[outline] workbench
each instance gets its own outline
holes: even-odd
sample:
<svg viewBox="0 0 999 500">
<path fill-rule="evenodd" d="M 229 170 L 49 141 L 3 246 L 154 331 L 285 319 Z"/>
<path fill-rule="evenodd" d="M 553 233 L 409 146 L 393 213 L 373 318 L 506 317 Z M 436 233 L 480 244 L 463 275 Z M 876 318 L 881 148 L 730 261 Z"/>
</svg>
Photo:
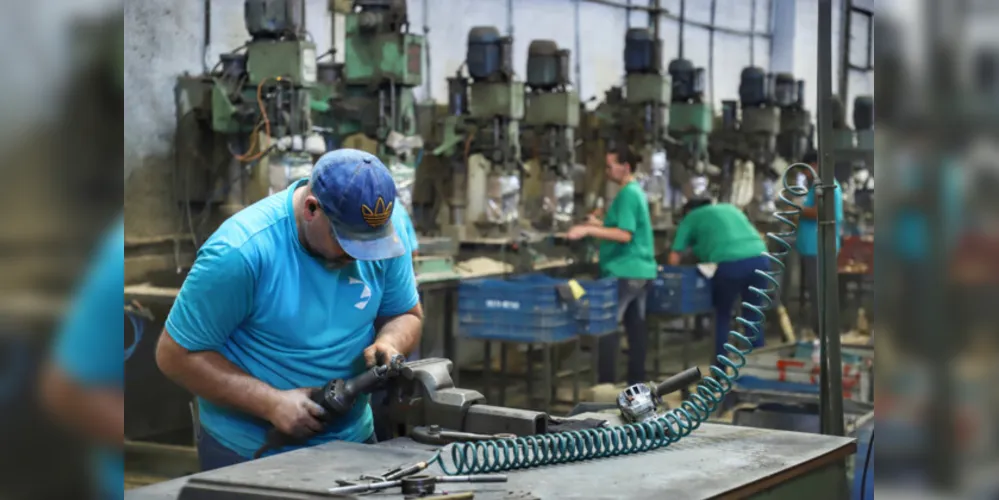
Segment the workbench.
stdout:
<svg viewBox="0 0 999 500">
<path fill-rule="evenodd" d="M 843 461 L 856 451 L 855 441 L 849 438 L 739 427 L 706 423 L 689 436 L 665 449 L 625 456 L 509 472 L 509 482 L 496 484 L 451 484 L 438 486 L 437 493 L 474 491 L 476 499 L 645 499 L 696 500 L 714 498 L 807 498 L 817 500 L 847 498 Z M 396 466 L 407 465 L 431 458 L 433 449 L 405 438 L 398 438 L 375 445 L 337 442 L 287 453 L 227 468 L 191 476 L 224 481 L 315 490 L 320 491 L 337 486 L 336 480 L 356 480 L 361 474 L 381 474 Z M 125 492 L 125 500 L 175 500 L 187 478 L 181 478 Z M 377 499 L 402 499 L 401 493 L 397 489 L 365 495 Z M 435 464 L 424 473 L 441 475 Z"/>
</svg>

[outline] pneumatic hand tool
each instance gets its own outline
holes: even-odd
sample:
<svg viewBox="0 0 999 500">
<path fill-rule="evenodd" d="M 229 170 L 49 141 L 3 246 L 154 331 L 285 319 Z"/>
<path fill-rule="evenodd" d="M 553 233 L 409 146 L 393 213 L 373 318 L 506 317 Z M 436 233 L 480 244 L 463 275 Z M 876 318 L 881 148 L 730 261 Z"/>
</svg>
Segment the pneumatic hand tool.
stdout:
<svg viewBox="0 0 999 500">
<path fill-rule="evenodd" d="M 398 374 L 403 365 L 405 360 L 402 355 L 395 355 L 388 363 L 377 365 L 358 376 L 347 380 L 339 379 L 330 380 L 323 387 L 313 389 L 310 394 L 310 399 L 322 407 L 325 411 L 324 423 L 329 423 L 350 411 L 359 396 L 373 392 L 379 388 L 384 382 Z M 259 458 L 268 451 L 292 445 L 301 444 L 305 440 L 284 434 L 275 428 L 271 428 L 267 434 L 265 444 L 254 453 L 254 458 Z"/>
<path fill-rule="evenodd" d="M 660 417 L 659 408 L 662 404 L 662 397 L 680 390 L 701 380 L 701 373 L 698 367 L 693 367 L 671 377 L 659 384 L 647 383 L 640 383 L 630 386 L 620 393 L 617 400 L 617 405 L 621 412 L 622 418 L 628 423 L 640 423 Z"/>
</svg>

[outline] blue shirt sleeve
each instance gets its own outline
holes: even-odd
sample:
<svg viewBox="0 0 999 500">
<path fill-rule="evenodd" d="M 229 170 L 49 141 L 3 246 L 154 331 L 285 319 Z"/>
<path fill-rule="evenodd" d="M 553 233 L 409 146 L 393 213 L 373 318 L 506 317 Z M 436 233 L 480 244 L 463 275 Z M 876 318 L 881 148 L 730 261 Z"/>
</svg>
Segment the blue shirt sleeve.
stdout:
<svg viewBox="0 0 999 500">
<path fill-rule="evenodd" d="M 124 225 L 122 219 L 106 238 L 84 280 L 57 337 L 53 352 L 55 363 L 73 379 L 82 385 L 91 386 L 119 387 L 123 384 L 124 358 L 123 341 L 123 321 L 124 247 Z"/>
<path fill-rule="evenodd" d="M 209 242 L 200 249 L 196 260 L 183 285 L 166 320 L 165 329 L 177 343 L 189 351 L 219 350 L 231 334 L 252 311 L 255 278 L 249 263 L 239 250 L 223 243 Z"/>
<path fill-rule="evenodd" d="M 400 315 L 415 307 L 419 302 L 419 298 L 413 269 L 411 256 L 403 254 L 403 256 L 391 259 L 385 262 L 386 267 L 384 280 L 385 286 L 378 314 L 379 317 L 388 317 Z"/>
<path fill-rule="evenodd" d="M 835 197 L 834 201 L 835 205 L 835 216 L 837 227 L 841 227 L 845 220 L 843 204 L 843 195 L 842 190 L 837 181 L 837 188 L 835 191 Z"/>
<path fill-rule="evenodd" d="M 815 190 L 814 186 L 809 189 L 802 206 L 805 208 L 810 208 L 815 207 Z"/>
<path fill-rule="evenodd" d="M 410 239 L 411 245 L 411 251 L 414 252 L 419 249 L 419 243 L 415 228 L 410 217 L 407 217 L 407 232 Z"/>
</svg>

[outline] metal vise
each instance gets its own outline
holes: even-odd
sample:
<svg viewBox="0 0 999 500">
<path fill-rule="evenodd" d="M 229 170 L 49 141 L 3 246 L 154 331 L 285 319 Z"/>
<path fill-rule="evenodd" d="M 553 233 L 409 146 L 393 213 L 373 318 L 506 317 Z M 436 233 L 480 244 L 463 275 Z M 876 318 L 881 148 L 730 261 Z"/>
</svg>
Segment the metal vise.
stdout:
<svg viewBox="0 0 999 500">
<path fill-rule="evenodd" d="M 389 417 L 395 425 L 404 425 L 408 433 L 414 427 L 437 425 L 444 429 L 485 435 L 508 434 L 527 436 L 547 433 L 549 418 L 547 413 L 486 405 L 484 396 L 477 391 L 455 387 L 451 375 L 453 364 L 450 360 L 442 358 L 427 358 L 405 364 L 397 377 L 388 386 Z"/>
</svg>

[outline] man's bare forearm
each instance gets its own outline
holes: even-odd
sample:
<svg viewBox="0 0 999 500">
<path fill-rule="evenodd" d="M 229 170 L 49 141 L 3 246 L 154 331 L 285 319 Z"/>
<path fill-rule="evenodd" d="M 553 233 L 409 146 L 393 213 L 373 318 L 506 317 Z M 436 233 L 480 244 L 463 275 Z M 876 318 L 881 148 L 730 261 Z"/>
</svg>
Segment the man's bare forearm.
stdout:
<svg viewBox="0 0 999 500">
<path fill-rule="evenodd" d="M 632 238 L 632 234 L 625 230 L 619 228 L 607 227 L 594 227 L 590 229 L 589 234 L 593 237 L 601 240 L 618 242 L 619 243 L 629 243 Z"/>
<path fill-rule="evenodd" d="M 43 385 L 43 401 L 52 414 L 65 425 L 72 428 L 91 440 L 106 446 L 117 447 L 124 446 L 124 393 L 119 389 L 85 387 L 74 381 L 64 372 L 58 368 L 52 366 L 45 375 Z"/>
<path fill-rule="evenodd" d="M 419 306 L 410 311 L 401 315 L 390 318 L 383 323 L 377 334 L 377 341 L 381 342 L 384 341 L 389 343 L 402 353 L 408 356 L 419 344 L 422 333 L 422 308 Z"/>
<path fill-rule="evenodd" d="M 217 404 L 232 408 L 267 420 L 279 390 L 251 376 L 215 351 L 188 351 L 175 342 L 165 330 L 157 349 L 157 362 L 161 370 L 170 378 L 194 394 Z"/>
</svg>

